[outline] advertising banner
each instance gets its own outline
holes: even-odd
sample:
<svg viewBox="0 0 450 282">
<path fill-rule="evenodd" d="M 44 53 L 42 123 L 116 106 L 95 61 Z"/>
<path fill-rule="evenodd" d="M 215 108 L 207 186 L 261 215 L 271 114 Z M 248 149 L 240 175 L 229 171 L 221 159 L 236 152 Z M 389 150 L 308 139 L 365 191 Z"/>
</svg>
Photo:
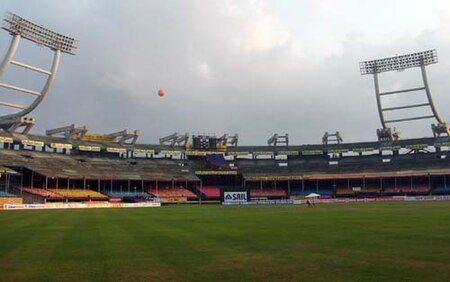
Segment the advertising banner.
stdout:
<svg viewBox="0 0 450 282">
<path fill-rule="evenodd" d="M 18 210 L 41 209 L 68 209 L 91 208 L 135 208 L 156 207 L 160 207 L 161 203 L 152 202 L 130 203 L 122 203 L 96 202 L 91 203 L 58 203 L 36 204 L 7 204 L 3 205 L 3 209 L 8 210 Z"/>
<path fill-rule="evenodd" d="M 236 203 L 245 202 L 249 201 L 249 198 L 248 191 L 225 191 L 223 195 L 223 202 L 226 203 Z"/>
</svg>

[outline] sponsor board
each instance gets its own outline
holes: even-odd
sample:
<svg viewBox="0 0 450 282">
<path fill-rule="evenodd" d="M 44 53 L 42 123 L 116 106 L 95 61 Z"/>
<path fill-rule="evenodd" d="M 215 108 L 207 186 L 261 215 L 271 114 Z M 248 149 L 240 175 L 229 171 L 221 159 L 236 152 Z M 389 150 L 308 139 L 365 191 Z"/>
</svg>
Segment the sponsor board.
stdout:
<svg viewBox="0 0 450 282">
<path fill-rule="evenodd" d="M 351 149 L 352 151 L 357 153 L 362 152 L 366 152 L 373 151 L 376 149 L 371 147 L 366 148 L 363 147 L 359 148 L 353 148 Z"/>
<path fill-rule="evenodd" d="M 78 146 L 78 148 L 80 151 L 90 151 L 99 152 L 101 151 L 101 147 L 95 146 L 86 146 L 82 145 Z"/>
<path fill-rule="evenodd" d="M 0 136 L 0 142 L 7 143 L 13 143 L 13 138 Z"/>
<path fill-rule="evenodd" d="M 323 150 L 304 150 L 303 152 L 302 150 L 302 155 L 321 155 L 323 154 Z"/>
<path fill-rule="evenodd" d="M 114 203 L 122 202 L 122 197 L 111 197 L 107 200 L 109 201 L 107 202 Z"/>
<path fill-rule="evenodd" d="M 225 191 L 223 195 L 223 202 L 228 203 L 236 203 L 245 202 L 249 201 L 249 198 L 248 191 Z"/>
<path fill-rule="evenodd" d="M 235 156 L 245 156 L 250 155 L 250 152 L 241 152 L 231 151 L 233 152 L 229 152 L 225 153 L 228 155 Z"/>
<path fill-rule="evenodd" d="M 257 156 L 270 156 L 274 154 L 274 152 L 272 151 L 258 151 L 254 152 L 254 155 Z"/>
<path fill-rule="evenodd" d="M 182 152 L 181 151 L 169 150 L 161 150 L 159 153 L 159 154 L 164 155 L 169 155 L 178 156 L 182 155 Z"/>
<path fill-rule="evenodd" d="M 46 204 L 4 204 L 3 207 L 6 210 L 15 210 L 32 209 L 45 209 Z"/>
<path fill-rule="evenodd" d="M 112 136 L 105 135 L 101 134 L 96 134 L 88 133 L 81 136 L 81 134 L 77 134 L 76 137 L 80 138 L 83 141 L 102 142 L 116 142 L 116 137 Z"/>
<path fill-rule="evenodd" d="M 426 148 L 430 146 L 427 144 L 410 144 L 412 145 L 408 145 L 404 148 L 415 150 L 421 150 Z"/>
<path fill-rule="evenodd" d="M 290 156 L 299 155 L 299 152 L 297 151 L 278 151 L 277 154 L 279 155 L 283 155 Z"/>
<path fill-rule="evenodd" d="M 434 146 L 437 147 L 446 147 L 450 146 L 450 142 L 436 142 Z"/>
<path fill-rule="evenodd" d="M 163 203 L 185 203 L 187 202 L 187 198 L 185 197 L 162 197 L 161 199 L 160 197 L 160 202 Z"/>
<path fill-rule="evenodd" d="M 272 180 L 270 181 L 276 180 L 280 181 L 293 180 L 301 180 L 306 178 L 301 175 L 287 175 L 267 176 L 259 176 L 254 175 L 250 176 L 246 176 L 244 177 L 246 181 L 267 181 Z"/>
<path fill-rule="evenodd" d="M 72 144 L 60 143 L 51 143 L 50 146 L 51 148 L 60 149 L 72 149 Z"/>
<path fill-rule="evenodd" d="M 127 151 L 127 149 L 125 148 L 109 147 L 107 147 L 106 150 L 107 152 L 116 153 L 126 153 Z"/>
<path fill-rule="evenodd" d="M 134 149 L 133 151 L 134 153 L 145 154 L 155 154 L 155 150 L 151 149 Z"/>
<path fill-rule="evenodd" d="M 439 196 L 406 196 L 404 197 L 404 201 L 448 201 L 450 200 L 450 196 L 448 195 L 443 195 Z"/>
<path fill-rule="evenodd" d="M 149 207 L 160 207 L 161 205 L 161 203 L 157 202 L 141 202 L 139 203 L 122 203 L 122 206 L 120 207 L 127 208 L 132 208 Z"/>
<path fill-rule="evenodd" d="M 0 197 L 0 205 L 7 204 L 23 204 L 23 199 L 19 197 Z"/>
<path fill-rule="evenodd" d="M 211 155 L 224 154 L 224 152 L 210 151 L 191 151 L 189 150 L 184 153 L 188 156 L 202 156 Z"/>
<path fill-rule="evenodd" d="M 348 149 L 330 149 L 329 148 L 328 153 L 334 154 L 338 154 L 345 153 L 349 151 Z"/>
<path fill-rule="evenodd" d="M 20 142 L 24 145 L 33 146 L 42 147 L 44 146 L 44 142 L 40 141 L 30 140 L 23 140 Z"/>
<path fill-rule="evenodd" d="M 401 146 L 380 146 L 380 148 L 379 149 L 383 151 L 397 151 L 401 149 Z"/>
<path fill-rule="evenodd" d="M 243 202 L 223 202 L 222 205 L 282 205 L 297 204 L 301 204 L 302 202 L 303 201 L 293 200 L 263 200 L 265 201 L 261 201 Z"/>
<path fill-rule="evenodd" d="M 227 170 L 209 171 L 203 170 L 201 171 L 195 171 L 195 174 L 198 175 L 237 175 L 237 171 L 225 171 Z"/>
<path fill-rule="evenodd" d="M 36 204 L 7 204 L 3 205 L 3 209 L 8 210 L 16 210 L 39 209 L 69 209 L 90 208 L 129 208 L 152 207 L 160 207 L 162 203 L 156 202 L 151 202 L 129 203 L 112 203 L 106 202 L 104 203 L 100 202 L 95 203 L 58 203 Z"/>
</svg>

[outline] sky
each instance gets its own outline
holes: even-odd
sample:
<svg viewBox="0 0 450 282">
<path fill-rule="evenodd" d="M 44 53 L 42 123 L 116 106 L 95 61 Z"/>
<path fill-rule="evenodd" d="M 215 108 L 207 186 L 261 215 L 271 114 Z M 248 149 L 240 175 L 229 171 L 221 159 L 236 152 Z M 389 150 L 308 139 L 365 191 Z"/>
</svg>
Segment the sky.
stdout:
<svg viewBox="0 0 450 282">
<path fill-rule="evenodd" d="M 446 120 L 450 120 L 449 74 L 450 70 L 450 4 L 444 0 L 412 1 L 381 0 L 377 1 L 353 0 L 220 0 L 163 0 L 159 1 L 117 0 L 1 0 L 0 14 L 10 11 L 52 30 L 79 39 L 79 47 L 75 56 L 64 54 L 52 89 L 38 108 L 29 115 L 38 121 L 31 133 L 44 134 L 47 129 L 73 124 L 89 126 L 91 133 L 110 133 L 126 129 L 141 129 L 140 143 L 158 143 L 159 138 L 174 133 L 239 134 L 240 145 L 265 145 L 270 135 L 288 133 L 292 145 L 320 143 L 324 132 L 341 131 L 345 142 L 376 141 L 376 129 L 381 127 L 378 115 L 372 76 L 359 74 L 359 62 L 428 50 L 437 49 L 439 63 L 427 67 L 429 81 L 438 112 Z M 416 69 L 380 74 L 380 90 L 388 91 L 421 86 L 420 72 Z M 22 40 L 15 60 L 47 69 L 51 67 L 52 51 Z M 44 85 L 44 76 L 31 74 L 11 66 L 0 81 L 38 90 Z M 393 124 L 404 138 L 431 136 L 431 120 Z M 385 107 L 424 101 L 424 91 L 387 98 L 382 102 Z M 30 104 L 30 97 L 1 89 L 0 100 Z M 0 30 L 0 59 L 6 53 L 11 37 L 6 31 Z M 407 111 L 402 116 L 415 116 L 422 112 Z M 166 89 L 164 98 L 157 95 L 158 89 Z M 0 114 L 8 113 L 6 108 L 0 108 Z"/>
</svg>

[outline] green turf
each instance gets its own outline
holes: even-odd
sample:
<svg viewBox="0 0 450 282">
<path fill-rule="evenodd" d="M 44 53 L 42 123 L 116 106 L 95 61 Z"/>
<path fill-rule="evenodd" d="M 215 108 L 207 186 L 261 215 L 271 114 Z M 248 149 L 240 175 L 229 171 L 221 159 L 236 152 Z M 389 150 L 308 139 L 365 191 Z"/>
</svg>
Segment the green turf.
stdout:
<svg viewBox="0 0 450 282">
<path fill-rule="evenodd" d="M 371 203 L 318 205 L 315 209 L 302 206 L 171 206 L 159 208 L 23 211 L 0 211 L 0 281 L 245 281 L 450 281 L 450 202 L 401 203 Z"/>
</svg>

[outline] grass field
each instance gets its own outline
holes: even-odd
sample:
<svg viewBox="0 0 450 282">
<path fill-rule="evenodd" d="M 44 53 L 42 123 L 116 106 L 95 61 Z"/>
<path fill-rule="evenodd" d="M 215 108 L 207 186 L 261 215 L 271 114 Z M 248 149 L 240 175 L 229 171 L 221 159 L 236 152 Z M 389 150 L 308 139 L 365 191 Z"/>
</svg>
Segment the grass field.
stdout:
<svg viewBox="0 0 450 282">
<path fill-rule="evenodd" d="M 301 206 L 171 206 L 159 208 L 28 211 L 0 211 L 0 281 L 280 281 L 450 281 L 450 202 L 434 202 L 408 203 L 387 203 L 331 204 L 308 208 Z"/>
</svg>

